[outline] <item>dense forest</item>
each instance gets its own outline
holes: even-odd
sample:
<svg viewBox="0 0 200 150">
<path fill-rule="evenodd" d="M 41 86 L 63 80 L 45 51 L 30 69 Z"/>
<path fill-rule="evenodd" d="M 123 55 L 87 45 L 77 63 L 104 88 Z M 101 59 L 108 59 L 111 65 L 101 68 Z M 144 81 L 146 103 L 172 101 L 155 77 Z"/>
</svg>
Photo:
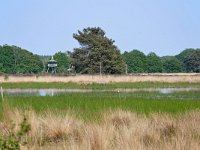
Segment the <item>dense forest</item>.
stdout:
<svg viewBox="0 0 200 150">
<path fill-rule="evenodd" d="M 42 72 L 43 68 L 43 64 L 41 60 L 38 55 L 34 55 L 34 54 L 26 50 L 20 48 L 16 46 L 12 46 L 4 45 L 5 46 L 0 46 L 0 71 L 1 73 L 14 74 L 34 74 Z"/>
<path fill-rule="evenodd" d="M 115 41 L 107 37 L 105 32 L 101 28 L 97 27 L 90 28 L 88 27 L 77 33 L 73 34 L 73 38 L 79 42 L 80 46 L 79 48 L 75 48 L 70 52 L 58 52 L 54 54 L 54 58 L 57 62 L 58 66 L 57 69 L 57 73 L 69 73 L 68 70 L 73 68 L 73 72 L 77 73 L 86 74 L 114 74 L 137 73 L 167 73 L 190 72 L 200 72 L 200 49 L 195 49 L 191 48 L 183 50 L 181 53 L 175 56 L 166 56 L 160 57 L 153 52 L 150 52 L 147 56 L 139 50 L 124 51 L 123 55 L 115 44 Z M 52 56 L 42 56 L 36 55 L 26 50 L 16 46 L 2 45 L 4 46 L 0 46 L 0 73 L 11 74 L 37 74 L 46 73 L 47 68 L 47 64 L 51 57 Z"/>
</svg>

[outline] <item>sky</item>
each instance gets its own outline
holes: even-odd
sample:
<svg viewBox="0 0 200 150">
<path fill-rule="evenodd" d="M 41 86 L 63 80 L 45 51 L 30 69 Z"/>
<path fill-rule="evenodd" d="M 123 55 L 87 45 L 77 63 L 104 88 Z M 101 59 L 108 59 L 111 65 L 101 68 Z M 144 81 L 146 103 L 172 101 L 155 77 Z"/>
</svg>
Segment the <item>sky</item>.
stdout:
<svg viewBox="0 0 200 150">
<path fill-rule="evenodd" d="M 114 40 L 121 52 L 137 49 L 147 54 L 150 52 L 155 52 L 158 56 L 171 55 L 175 55 L 187 48 L 200 48 L 200 0 L 0 0 L 0 45 L 8 44 L 9 45 L 15 45 L 28 50 L 35 54 L 44 55 L 52 55 L 59 51 L 73 51 L 73 48 L 80 47 L 79 43 L 73 38 L 73 33 L 88 27 L 101 27 L 106 32 L 106 36 Z"/>
</svg>

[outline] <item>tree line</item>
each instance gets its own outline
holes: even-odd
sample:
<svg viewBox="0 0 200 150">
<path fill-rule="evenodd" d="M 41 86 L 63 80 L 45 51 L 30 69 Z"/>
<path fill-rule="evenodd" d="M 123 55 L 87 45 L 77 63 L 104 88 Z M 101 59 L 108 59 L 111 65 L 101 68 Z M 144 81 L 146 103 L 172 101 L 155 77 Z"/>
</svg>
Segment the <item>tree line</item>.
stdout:
<svg viewBox="0 0 200 150">
<path fill-rule="evenodd" d="M 191 49 L 186 49 L 184 50 L 179 54 L 175 56 L 165 56 L 161 57 L 157 56 L 154 52 L 150 52 L 147 56 L 142 52 L 138 50 L 133 50 L 129 52 L 124 52 L 124 54 L 122 54 L 124 58 L 124 60 L 128 66 L 128 72 L 131 73 L 174 73 L 185 72 L 189 73 L 194 72 L 199 73 L 200 71 L 200 49 L 195 49 L 189 48 Z"/>
<path fill-rule="evenodd" d="M 79 42 L 80 46 L 81 47 L 75 48 L 71 51 L 65 52 L 58 52 L 54 54 L 54 58 L 57 62 L 58 66 L 57 69 L 57 73 L 68 73 L 69 68 L 73 68 L 75 73 L 86 74 L 114 74 L 137 73 L 167 73 L 190 72 L 200 72 L 200 49 L 194 49 L 192 48 L 183 50 L 181 53 L 175 56 L 166 56 L 160 57 L 153 52 L 150 52 L 147 56 L 139 50 L 126 51 L 121 54 L 119 49 L 115 44 L 114 45 L 115 41 L 107 37 L 105 31 L 98 27 L 89 27 L 77 32 L 73 34 L 73 38 Z M 47 69 L 47 64 L 51 56 L 43 56 L 35 55 L 27 50 L 21 48 L 16 46 L 2 45 L 4 46 L 0 46 L 0 73 L 13 74 L 32 74 L 45 73 Z"/>
</svg>

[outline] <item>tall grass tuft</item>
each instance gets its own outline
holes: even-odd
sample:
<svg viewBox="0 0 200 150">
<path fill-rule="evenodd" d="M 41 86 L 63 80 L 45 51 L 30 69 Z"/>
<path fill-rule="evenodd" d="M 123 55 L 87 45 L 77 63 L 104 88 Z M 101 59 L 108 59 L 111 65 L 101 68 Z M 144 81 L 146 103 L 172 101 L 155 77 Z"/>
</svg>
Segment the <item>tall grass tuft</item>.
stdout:
<svg viewBox="0 0 200 150">
<path fill-rule="evenodd" d="M 63 116 L 58 116 L 48 111 L 45 115 L 37 114 L 32 110 L 20 112 L 20 110 L 14 110 L 8 110 L 4 112 L 6 117 L 2 121 L 0 127 L 0 134 L 7 134 L 5 131 L 14 123 L 19 122 L 20 118 L 22 118 L 24 113 L 28 118 L 27 122 L 31 125 L 31 129 L 26 137 L 23 137 L 27 144 L 23 149 L 69 149 L 86 150 L 84 149 L 93 150 L 107 150 L 114 149 L 119 150 L 123 149 L 127 150 L 142 149 L 159 150 L 161 149 L 166 150 L 177 149 L 175 150 L 189 149 L 193 149 L 195 150 L 200 149 L 200 111 L 194 111 L 181 114 L 172 115 L 168 114 L 152 113 L 148 116 L 128 111 L 119 110 L 103 112 L 102 115 L 102 119 L 98 121 L 84 121 L 75 117 L 70 114 L 66 114 Z"/>
</svg>

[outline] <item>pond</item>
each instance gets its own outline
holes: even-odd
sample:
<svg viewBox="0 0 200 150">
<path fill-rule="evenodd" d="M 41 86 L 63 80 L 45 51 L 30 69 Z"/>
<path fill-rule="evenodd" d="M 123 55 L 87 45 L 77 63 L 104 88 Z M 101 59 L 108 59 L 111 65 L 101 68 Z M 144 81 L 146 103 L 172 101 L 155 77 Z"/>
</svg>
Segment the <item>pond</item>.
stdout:
<svg viewBox="0 0 200 150">
<path fill-rule="evenodd" d="M 83 89 L 4 89 L 4 95 L 9 96 L 54 96 L 63 94 L 68 93 L 83 93 L 100 92 L 106 92 L 123 93 L 131 93 L 140 91 L 147 92 L 158 92 L 161 94 L 170 94 L 178 92 L 200 92 L 200 88 L 134 88 L 130 89 L 123 89 L 105 90 L 101 90 Z"/>
</svg>

